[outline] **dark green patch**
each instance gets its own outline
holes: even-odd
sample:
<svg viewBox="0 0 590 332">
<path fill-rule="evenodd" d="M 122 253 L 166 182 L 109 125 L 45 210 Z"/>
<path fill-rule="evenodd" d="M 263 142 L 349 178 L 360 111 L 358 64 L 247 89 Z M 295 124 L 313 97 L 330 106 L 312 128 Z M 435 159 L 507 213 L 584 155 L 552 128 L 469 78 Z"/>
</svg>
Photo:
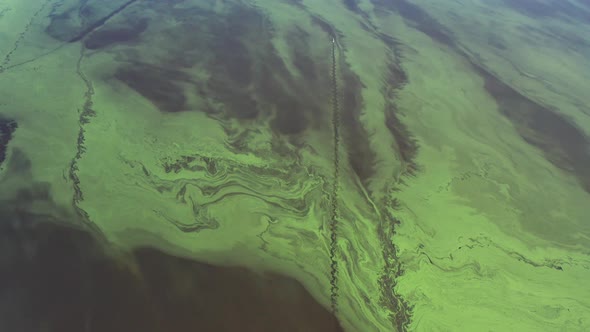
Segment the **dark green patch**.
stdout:
<svg viewBox="0 0 590 332">
<path fill-rule="evenodd" d="M 585 38 L 558 27 L 544 28 L 539 28 L 532 26 L 521 25 L 517 28 L 520 32 L 520 40 L 532 45 L 540 45 L 545 47 L 546 43 L 545 39 L 552 40 L 560 43 L 560 48 L 569 49 L 580 52 L 586 52 L 586 49 L 590 48 L 590 43 Z"/>
<path fill-rule="evenodd" d="M 50 15 L 50 24 L 45 28 L 45 32 L 52 37 L 58 40 L 63 41 L 67 41 L 73 38 L 78 33 L 81 28 L 76 21 L 78 11 L 73 8 L 68 9 L 68 10 Z"/>
<path fill-rule="evenodd" d="M 301 28 L 289 34 L 292 59 L 301 76 L 291 74 L 283 60 L 277 53 L 272 44 L 274 30 L 270 21 L 257 9 L 239 4 L 227 4 L 218 13 L 199 7 L 181 9 L 162 5 L 158 9 L 163 18 L 174 19 L 178 24 L 152 31 L 157 42 L 148 46 L 165 50 L 163 58 L 143 58 L 148 53 L 143 44 L 141 50 L 134 49 L 134 42 L 146 26 L 141 20 L 142 5 L 138 3 L 135 10 L 126 12 L 123 20 L 112 20 L 106 25 L 88 35 L 84 40 L 86 46 L 93 49 L 105 47 L 114 43 L 124 43 L 130 50 L 120 52 L 120 58 L 126 59 L 113 76 L 152 102 L 163 112 L 175 112 L 192 109 L 203 111 L 220 120 L 231 118 L 246 121 L 257 119 L 269 120 L 273 131 L 281 135 L 298 135 L 310 127 L 319 128 L 322 121 L 327 121 L 325 92 L 329 89 L 328 77 L 317 74 L 321 71 L 328 73 L 310 54 L 308 35 Z M 204 78 L 193 76 L 197 71 L 207 74 Z M 127 58 L 134 53 L 140 58 Z"/>
<path fill-rule="evenodd" d="M 403 18 L 412 23 L 415 28 L 427 35 L 434 40 L 448 46 L 454 47 L 455 43 L 451 37 L 451 33 L 443 26 L 432 17 L 423 9 L 417 5 L 405 0 L 371 0 L 377 7 L 398 12 Z"/>
<path fill-rule="evenodd" d="M 205 39 L 205 47 L 214 53 L 211 56 L 212 60 L 208 62 L 209 70 L 212 74 L 206 84 L 205 94 L 225 105 L 225 114 L 242 120 L 255 119 L 260 115 L 260 108 L 255 96 L 252 91 L 257 67 L 256 59 L 252 58 L 251 50 L 245 40 L 249 36 L 256 33 L 251 30 L 262 32 L 262 17 L 252 10 L 244 10 L 230 13 L 225 17 L 204 16 L 202 29 L 204 33 L 212 37 Z"/>
<path fill-rule="evenodd" d="M 352 72 L 346 62 L 341 60 L 340 71 L 343 83 L 341 90 L 341 97 L 340 116 L 343 127 L 342 134 L 343 141 L 347 148 L 348 154 L 348 161 L 355 173 L 363 183 L 374 175 L 374 168 L 376 156 L 370 145 L 370 141 L 366 130 L 363 126 L 360 118 L 363 107 L 363 101 L 361 93 L 363 85 L 358 76 Z M 343 59 L 343 54 L 340 59 Z"/>
<path fill-rule="evenodd" d="M 402 122 L 400 118 L 400 114 L 395 104 L 396 94 L 399 89 L 409 81 L 407 75 L 402 69 L 400 64 L 391 59 L 388 68 L 388 70 L 384 78 L 383 92 L 386 97 L 386 102 L 384 110 L 385 114 L 385 124 L 394 138 L 396 146 L 394 147 L 404 164 L 406 174 L 411 175 L 416 171 L 418 167 L 415 161 L 419 146 L 408 129 Z"/>
<path fill-rule="evenodd" d="M 208 92 L 204 92 L 214 99 L 223 103 L 226 109 L 226 115 L 243 120 L 254 119 L 258 117 L 260 110 L 257 102 L 253 97 L 249 90 L 232 84 L 233 83 L 238 83 L 229 81 L 221 73 L 211 77 L 207 82 L 206 89 L 207 87 Z"/>
<path fill-rule="evenodd" d="M 507 50 L 507 47 L 503 38 L 500 36 L 492 32 L 490 32 L 489 34 L 488 32 L 487 40 L 489 45 L 500 50 Z"/>
<path fill-rule="evenodd" d="M 504 5 L 522 14 L 530 17 L 542 19 L 552 17 L 564 16 L 588 22 L 590 19 L 590 11 L 577 5 L 570 1 L 566 0 L 500 0 Z M 585 4 L 585 2 L 581 0 L 581 4 Z"/>
<path fill-rule="evenodd" d="M 152 102 L 160 110 L 164 112 L 177 112 L 185 110 L 186 97 L 183 90 L 181 83 L 185 83 L 191 80 L 190 76 L 181 71 L 170 69 L 166 66 L 158 67 L 142 63 L 134 63 L 128 66 L 119 68 L 114 77 L 127 85 Z"/>
<path fill-rule="evenodd" d="M 168 6 L 171 6 L 179 4 L 185 2 L 185 0 L 143 0 L 147 3 L 151 3 L 150 6 L 156 4 L 154 5 L 159 5 L 164 4 Z"/>
<path fill-rule="evenodd" d="M 312 23 L 318 26 L 327 34 L 332 38 L 335 38 L 337 34 L 334 28 L 328 23 L 323 19 L 316 15 L 311 15 L 310 13 L 310 15 L 312 19 Z"/>
<path fill-rule="evenodd" d="M 415 139 L 413 138 L 411 133 L 408 129 L 400 120 L 396 106 L 392 103 L 387 103 L 385 108 L 386 124 L 396 143 L 396 150 L 404 163 L 406 174 L 411 175 L 418 169 L 415 159 L 418 149 L 418 145 Z"/>
<path fill-rule="evenodd" d="M 138 0 L 129 0 L 120 6 L 116 8 L 103 17 L 101 17 L 95 21 L 87 24 L 78 34 L 71 38 L 68 42 L 76 42 L 84 39 L 88 34 L 104 25 L 107 21 L 113 17 L 121 12 L 129 6 Z M 80 11 L 81 15 L 84 11 Z"/>
<path fill-rule="evenodd" d="M 50 22 L 45 31 L 52 37 L 65 42 L 76 42 L 82 40 L 90 33 L 105 24 L 105 22 L 125 9 L 138 0 L 113 0 L 108 2 L 96 0 L 86 0 L 60 10 L 54 10 L 50 16 Z"/>
<path fill-rule="evenodd" d="M 14 133 L 18 127 L 17 122 L 13 120 L 0 117 L 0 165 L 3 163 L 6 157 L 8 145 L 12 138 Z"/>
<path fill-rule="evenodd" d="M 288 135 L 299 134 L 308 128 L 310 120 L 319 108 L 313 98 L 306 98 L 313 82 L 310 77 L 314 75 L 313 61 L 307 56 L 308 47 L 302 39 L 308 38 L 302 30 L 293 32 L 290 36 L 296 44 L 303 47 L 293 47 L 297 64 L 305 77 L 305 81 L 291 76 L 282 59 L 278 56 L 271 43 L 272 27 L 266 17 L 252 9 L 244 7 L 235 7 L 225 16 L 209 16 L 202 26 L 214 37 L 207 44 L 213 53 L 207 69 L 212 73 L 206 85 L 205 95 L 225 105 L 225 115 L 239 119 L 251 119 L 272 115 L 271 126 L 276 133 Z"/>
<path fill-rule="evenodd" d="M 576 176 L 586 191 L 590 192 L 590 140 L 579 128 L 559 114 L 533 101 L 498 79 L 479 66 L 474 65 L 485 81 L 485 89 L 497 102 L 500 112 L 512 122 L 522 138 L 530 144 L 542 150 L 546 158 L 556 166 Z"/>
<path fill-rule="evenodd" d="M 359 22 L 365 31 L 374 32 L 378 28 L 374 25 L 373 25 L 367 12 L 363 11 L 359 6 L 360 0 L 342 0 L 347 9 L 361 17 L 364 21 Z"/>
<path fill-rule="evenodd" d="M 288 3 L 300 9 L 305 9 L 305 5 L 303 4 L 303 0 L 284 0 Z"/>
<path fill-rule="evenodd" d="M 315 67 L 314 61 L 306 54 L 297 48 L 295 48 L 293 58 L 294 56 L 293 63 L 297 69 L 301 72 L 304 78 L 312 81 L 317 79 L 318 77 Z"/>
<path fill-rule="evenodd" d="M 384 115 L 385 113 L 385 124 L 393 137 L 395 142 L 394 149 L 403 163 L 404 169 L 404 173 L 408 175 L 413 175 L 418 169 L 415 159 L 418 153 L 419 145 L 407 127 L 401 120 L 401 114 L 397 107 L 395 102 L 397 92 L 408 82 L 408 77 L 406 73 L 402 68 L 399 60 L 402 56 L 400 53 L 401 43 L 393 37 L 383 33 L 376 34 L 389 48 L 392 52 L 389 60 L 388 69 L 384 75 L 383 82 L 382 92 L 385 98 Z"/>
<path fill-rule="evenodd" d="M 270 68 L 280 68 L 283 73 L 287 71 L 281 60 L 276 57 L 271 58 L 275 61 L 275 65 L 262 69 L 261 75 L 258 88 L 264 91 L 266 99 L 274 105 L 275 109 L 275 116 L 271 123 L 272 128 L 277 132 L 282 134 L 291 135 L 297 134 L 303 132 L 307 127 L 308 123 L 308 119 L 305 114 L 306 108 L 302 99 L 298 98 L 295 93 L 289 93 L 289 88 L 276 81 L 276 73 Z"/>
<path fill-rule="evenodd" d="M 141 34 L 147 29 L 148 23 L 148 19 L 141 19 L 131 22 L 126 22 L 122 25 L 118 25 L 106 26 L 90 34 L 84 41 L 84 46 L 88 49 L 98 49 L 119 43 L 130 43 L 137 42 Z"/>
<path fill-rule="evenodd" d="M 336 74 L 342 79 L 342 87 L 334 87 L 338 89 L 337 95 L 341 98 L 340 102 L 336 99 L 339 115 L 339 119 L 343 128 L 340 135 L 348 153 L 347 160 L 353 170 L 362 182 L 368 180 L 374 173 L 375 158 L 376 158 L 375 152 L 371 149 L 368 135 L 360 120 L 363 104 L 361 92 L 363 85 L 359 78 L 350 68 L 345 59 L 345 52 L 346 48 L 343 39 L 339 38 L 341 34 L 327 22 L 319 16 L 310 14 L 313 23 L 322 29 L 329 37 L 338 39 L 339 60 L 338 71 Z"/>
<path fill-rule="evenodd" d="M 485 80 L 485 87 L 489 94 L 495 98 L 501 112 L 505 116 L 513 123 L 523 139 L 532 145 L 542 150 L 546 158 L 559 168 L 575 174 L 585 189 L 590 192 L 590 141 L 580 129 L 557 113 L 531 100 L 497 78 L 472 60 L 461 50 L 457 48 L 449 33 L 433 18 L 420 8 L 403 0 L 394 0 L 389 2 L 382 0 L 373 0 L 373 2 L 397 11 L 406 18 L 416 23 L 418 29 L 426 33 L 434 39 L 452 48 L 457 52 L 471 61 L 474 67 Z M 508 1 L 510 5 L 526 10 L 538 16 L 554 15 L 551 9 L 572 15 L 574 10 L 568 1 L 552 3 L 548 5 L 532 1 Z M 394 128 L 399 122 L 396 118 L 391 118 L 389 127 Z M 402 133 L 393 135 L 404 136 L 402 129 Z M 410 143 L 408 152 L 412 151 Z"/>
<path fill-rule="evenodd" d="M 226 26 L 223 32 L 227 33 L 226 38 L 239 38 L 244 41 L 251 41 L 247 50 L 242 52 L 242 63 L 240 67 L 251 68 L 255 76 L 250 78 L 251 87 L 246 91 L 235 89 L 231 94 L 240 97 L 240 91 L 243 99 L 252 99 L 254 95 L 260 103 L 271 105 L 270 109 L 265 110 L 253 101 L 249 103 L 229 103 L 235 114 L 242 112 L 244 107 L 250 105 L 250 113 L 254 118 L 261 111 L 270 114 L 274 113 L 274 118 L 271 122 L 272 129 L 278 133 L 288 135 L 299 134 L 307 129 L 309 122 L 309 115 L 316 107 L 302 97 L 305 89 L 305 82 L 296 79 L 290 75 L 282 59 L 278 57 L 270 41 L 272 32 L 265 17 L 252 10 L 242 9 L 233 12 L 227 17 Z M 231 59 L 224 59 L 224 54 L 230 53 L 226 48 L 216 49 L 216 55 L 223 61 L 217 65 L 227 68 L 232 65 Z M 234 81 L 230 75 L 229 82 Z M 225 96 L 224 101 L 231 97 Z"/>
<path fill-rule="evenodd" d="M 307 82 L 308 84 L 312 84 L 319 79 L 314 60 L 310 57 L 309 40 L 309 34 L 304 30 L 297 26 L 294 30 L 287 34 L 286 41 L 291 47 L 292 52 L 293 64 L 299 71 Z"/>
<path fill-rule="evenodd" d="M 229 80 L 239 87 L 243 87 L 251 83 L 253 79 L 253 71 L 256 59 L 253 59 L 247 44 L 244 43 L 251 34 L 260 34 L 260 38 L 264 39 L 268 38 L 268 31 L 265 31 L 262 21 L 264 18 L 256 12 L 252 10 L 238 10 L 231 13 L 220 22 L 213 22 L 209 27 L 213 38 L 210 45 L 215 55 L 213 63 L 217 70 L 217 75 L 221 69 Z"/>
<path fill-rule="evenodd" d="M 346 7 L 349 10 L 356 13 L 360 13 L 362 12 L 358 6 L 359 0 L 342 0 L 343 3 Z"/>
</svg>

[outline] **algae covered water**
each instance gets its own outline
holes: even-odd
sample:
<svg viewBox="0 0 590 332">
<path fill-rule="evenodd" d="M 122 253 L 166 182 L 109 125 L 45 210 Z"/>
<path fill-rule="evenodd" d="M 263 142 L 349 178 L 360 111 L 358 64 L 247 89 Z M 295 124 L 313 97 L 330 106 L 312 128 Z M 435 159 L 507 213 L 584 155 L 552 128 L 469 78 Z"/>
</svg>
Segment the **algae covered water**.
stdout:
<svg viewBox="0 0 590 332">
<path fill-rule="evenodd" d="M 469 1 L 389 0 L 0 0 L 0 331 L 590 331 L 590 203 L 590 4 L 581 0 L 475 0 Z"/>
</svg>

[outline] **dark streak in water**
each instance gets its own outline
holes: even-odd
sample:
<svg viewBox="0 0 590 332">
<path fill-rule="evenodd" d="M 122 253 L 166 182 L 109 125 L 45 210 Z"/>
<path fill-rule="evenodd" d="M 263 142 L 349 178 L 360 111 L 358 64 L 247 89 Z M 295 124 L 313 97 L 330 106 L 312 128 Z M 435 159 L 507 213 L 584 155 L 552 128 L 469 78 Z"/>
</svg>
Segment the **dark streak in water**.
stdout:
<svg viewBox="0 0 590 332">
<path fill-rule="evenodd" d="M 384 108 L 385 116 L 385 122 L 386 126 L 394 138 L 396 146 L 394 147 L 403 163 L 403 171 L 405 175 L 414 175 L 419 168 L 415 161 L 419 147 L 417 142 L 413 137 L 411 133 L 401 120 L 401 115 L 395 103 L 396 95 L 397 91 L 403 87 L 408 81 L 407 75 L 403 70 L 398 60 L 399 56 L 389 60 L 388 70 L 384 78 L 382 93 L 386 96 L 386 100 Z M 395 51 L 397 42 L 393 39 L 382 36 L 385 40 L 389 40 L 390 47 Z"/>
<path fill-rule="evenodd" d="M 169 66 L 162 64 L 159 66 L 155 66 L 144 63 L 135 62 L 123 67 L 120 67 L 115 74 L 115 78 L 129 86 L 157 106 L 160 111 L 165 112 L 177 112 L 186 111 L 186 99 L 181 83 L 191 82 L 191 77 L 182 71 L 174 69 L 174 66 Z"/>
<path fill-rule="evenodd" d="M 476 72 L 484 79 L 486 91 L 495 99 L 501 113 L 514 124 L 515 128 L 525 141 L 541 150 L 549 161 L 561 169 L 574 174 L 586 191 L 590 192 L 590 140 L 577 126 L 560 114 L 530 99 L 499 79 L 462 50 L 456 46 L 452 35 L 422 9 L 404 0 L 395 0 L 391 2 L 385 2 L 381 0 L 374 0 L 372 2 L 387 6 L 390 10 L 396 10 L 407 19 L 414 22 L 419 30 L 427 34 L 433 39 L 449 47 L 462 56 L 469 60 Z"/>
<path fill-rule="evenodd" d="M 361 25 L 366 32 L 382 40 L 396 55 L 396 59 L 390 61 L 389 70 L 384 79 L 383 92 L 387 99 L 384 110 L 386 117 L 386 125 L 396 141 L 394 148 L 399 153 L 404 165 L 405 175 L 412 175 L 419 168 L 414 160 L 417 154 L 418 144 L 407 128 L 400 120 L 399 113 L 394 102 L 396 91 L 406 84 L 408 79 L 399 62 L 400 55 L 398 49 L 401 44 L 392 37 L 379 31 L 375 26 L 369 26 L 361 21 Z M 357 76 L 349 70 L 342 75 L 345 82 L 344 91 L 344 99 L 343 121 L 347 128 L 348 132 L 345 136 L 349 152 L 349 161 L 353 169 L 363 183 L 374 174 L 374 166 L 375 154 L 371 149 L 367 139 L 368 134 L 361 124 L 359 117 L 362 106 L 362 98 L 360 91 L 362 84 Z M 401 12 L 408 14 L 415 18 L 424 19 L 428 18 L 420 8 L 412 4 L 401 1 Z M 329 34 L 334 35 L 334 29 L 319 17 L 313 16 L 313 21 Z M 419 25 L 426 31 L 431 31 L 426 26 L 426 21 Z M 449 42 L 449 38 L 435 36 L 441 40 Z M 375 0 L 375 4 L 382 4 L 382 0 Z M 348 68 L 345 63 L 342 68 Z M 391 2 L 386 4 L 390 6 Z"/>
<path fill-rule="evenodd" d="M 362 93 L 363 84 L 358 76 L 350 69 L 345 57 L 345 48 L 339 32 L 322 18 L 311 14 L 312 22 L 317 25 L 332 38 L 336 40 L 338 44 L 340 73 L 343 83 L 341 97 L 342 97 L 341 118 L 343 127 L 342 140 L 346 145 L 348 153 L 348 161 L 355 173 L 364 184 L 374 173 L 375 152 L 371 149 L 367 131 L 362 125 L 360 117 L 363 106 Z"/>
<path fill-rule="evenodd" d="M 295 7 L 305 10 L 306 8 L 304 4 L 303 5 L 303 0 L 284 0 Z"/>
<path fill-rule="evenodd" d="M 525 141 L 541 150 L 549 161 L 561 169 L 574 174 L 586 191 L 590 193 L 590 139 L 572 122 L 561 115 L 521 94 L 482 68 L 474 64 L 475 68 L 484 79 L 486 91 L 495 99 L 501 113 L 513 123 L 517 131 Z"/>
<path fill-rule="evenodd" d="M 362 20 L 359 20 L 359 23 L 364 30 L 371 33 L 378 29 L 371 21 L 371 19 L 367 12 L 366 12 L 359 7 L 360 0 L 342 0 L 343 4 L 345 5 L 348 10 L 354 13 L 362 18 Z"/>
<path fill-rule="evenodd" d="M 317 98 L 307 98 L 311 91 L 318 95 L 321 91 L 313 88 L 314 81 L 303 80 L 299 77 L 292 76 L 285 63 L 273 46 L 272 41 L 274 30 L 269 19 L 263 13 L 246 6 L 236 5 L 230 7 L 225 15 L 201 14 L 197 13 L 183 24 L 175 28 L 175 33 L 190 36 L 183 40 L 183 47 L 173 50 L 177 52 L 193 52 L 194 56 L 192 60 L 211 74 L 199 89 L 201 98 L 222 106 L 217 117 L 237 119 L 243 121 L 268 118 L 273 132 L 279 135 L 297 135 L 308 129 L 310 125 L 317 124 L 318 118 L 326 114 L 321 112 Z M 296 62 L 304 75 L 314 75 L 315 68 L 303 48 L 295 51 Z M 302 43 L 307 37 L 299 31 L 293 31 L 289 37 Z"/>
<path fill-rule="evenodd" d="M 590 11 L 574 4 L 568 0 L 546 0 L 542 1 L 536 0 L 500 0 L 507 7 L 519 12 L 524 15 L 538 19 L 543 19 L 552 17 L 565 16 L 586 22 L 590 22 Z M 579 3 L 583 4 L 588 3 L 587 1 L 582 1 Z"/>
<path fill-rule="evenodd" d="M 309 42 L 309 33 L 297 26 L 293 31 L 287 34 L 285 38 L 287 43 L 291 46 L 293 59 L 293 65 L 297 68 L 304 78 L 306 83 L 311 84 L 315 84 L 321 78 L 316 69 L 315 61 L 308 55 L 310 51 Z"/>
<path fill-rule="evenodd" d="M 0 167 L 4 161 L 6 157 L 8 145 L 12 138 L 14 133 L 18 126 L 17 122 L 13 120 L 4 118 L 0 116 Z"/>
<path fill-rule="evenodd" d="M 129 0 L 121 6 L 116 9 L 110 13 L 87 27 L 77 35 L 70 39 L 69 42 L 75 42 L 79 41 L 83 39 L 90 33 L 96 30 L 102 26 L 111 18 L 121 12 L 129 6 L 138 0 Z"/>
<path fill-rule="evenodd" d="M 317 25 L 327 34 L 332 38 L 336 38 L 336 34 L 334 28 L 328 23 L 323 19 L 316 15 L 311 16 L 313 24 Z"/>
<path fill-rule="evenodd" d="M 413 307 L 402 297 L 396 293 L 397 279 L 403 275 L 404 271 L 397 253 L 398 251 L 393 241 L 396 233 L 395 229 L 401 222 L 392 214 L 390 209 L 395 208 L 396 201 L 389 201 L 384 199 L 379 206 L 383 207 L 381 209 L 382 217 L 377 227 L 377 231 L 382 247 L 382 254 L 384 262 L 384 268 L 380 280 L 382 297 L 379 302 L 392 312 L 391 318 L 392 324 L 397 332 L 407 331 L 412 319 L 412 311 Z"/>
<path fill-rule="evenodd" d="M 417 29 L 427 35 L 434 40 L 449 46 L 454 47 L 454 41 L 451 34 L 448 30 L 432 17 L 422 8 L 406 0 L 371 0 L 376 6 L 397 12 Z"/>
<path fill-rule="evenodd" d="M 361 11 L 358 5 L 359 0 L 342 0 L 342 2 L 346 7 L 349 10 L 355 13 L 360 13 Z"/>
<path fill-rule="evenodd" d="M 148 25 L 148 19 L 139 19 L 138 21 L 130 22 L 126 25 L 121 27 L 104 27 L 90 34 L 84 41 L 84 46 L 89 49 L 96 49 L 103 48 L 116 43 L 130 43 L 138 41 L 139 37 L 146 29 Z"/>
<path fill-rule="evenodd" d="M 168 216 L 158 211 L 153 210 L 158 216 L 162 218 L 175 227 L 180 231 L 184 233 L 197 233 L 206 230 L 214 230 L 219 228 L 220 224 L 215 218 L 206 216 L 202 214 L 198 213 L 199 207 L 192 202 L 192 206 L 194 213 L 193 221 L 190 223 L 182 222 L 174 218 Z M 182 193 L 179 193 L 181 199 L 184 199 Z"/>
<path fill-rule="evenodd" d="M 356 74 L 352 72 L 344 59 L 344 54 L 340 54 L 343 85 L 342 90 L 342 123 L 344 128 L 343 139 L 346 145 L 348 154 L 348 161 L 355 173 L 364 184 L 374 175 L 374 167 L 376 155 L 370 145 L 369 136 L 367 131 L 363 126 L 360 116 L 364 105 L 361 91 L 364 86 L 360 79 Z"/>
</svg>

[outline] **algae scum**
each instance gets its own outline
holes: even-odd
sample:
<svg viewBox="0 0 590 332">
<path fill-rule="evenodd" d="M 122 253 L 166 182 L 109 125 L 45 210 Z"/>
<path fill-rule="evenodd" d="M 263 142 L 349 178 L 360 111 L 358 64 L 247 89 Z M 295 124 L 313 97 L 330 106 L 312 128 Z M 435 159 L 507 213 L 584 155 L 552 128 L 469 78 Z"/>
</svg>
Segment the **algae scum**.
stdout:
<svg viewBox="0 0 590 332">
<path fill-rule="evenodd" d="M 590 6 L 581 0 L 476 0 L 471 2 L 411 0 L 0 0 L 0 331 L 590 331 L 590 263 L 590 80 Z"/>
</svg>

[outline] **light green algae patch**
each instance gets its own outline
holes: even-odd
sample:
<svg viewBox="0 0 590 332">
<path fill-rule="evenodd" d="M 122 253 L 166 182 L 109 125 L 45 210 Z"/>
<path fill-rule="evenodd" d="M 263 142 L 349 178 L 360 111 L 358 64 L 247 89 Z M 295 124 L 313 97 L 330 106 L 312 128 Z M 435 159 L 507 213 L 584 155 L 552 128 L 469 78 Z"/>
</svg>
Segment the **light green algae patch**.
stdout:
<svg viewBox="0 0 590 332">
<path fill-rule="evenodd" d="M 0 114 L 19 123 L 8 148 L 23 152 L 31 162 L 33 179 L 50 183 L 53 199 L 107 241 L 121 248 L 152 246 L 172 254 L 218 265 L 235 265 L 286 274 L 300 281 L 319 303 L 333 311 L 346 331 L 545 331 L 590 329 L 590 289 L 583 281 L 590 278 L 590 130 L 588 84 L 589 25 L 567 10 L 553 17 L 506 5 L 504 1 L 455 2 L 382 0 L 118 1 L 0 1 L 0 29 L 20 34 L 0 33 Z M 576 2 L 577 10 L 590 10 Z"/>
</svg>

